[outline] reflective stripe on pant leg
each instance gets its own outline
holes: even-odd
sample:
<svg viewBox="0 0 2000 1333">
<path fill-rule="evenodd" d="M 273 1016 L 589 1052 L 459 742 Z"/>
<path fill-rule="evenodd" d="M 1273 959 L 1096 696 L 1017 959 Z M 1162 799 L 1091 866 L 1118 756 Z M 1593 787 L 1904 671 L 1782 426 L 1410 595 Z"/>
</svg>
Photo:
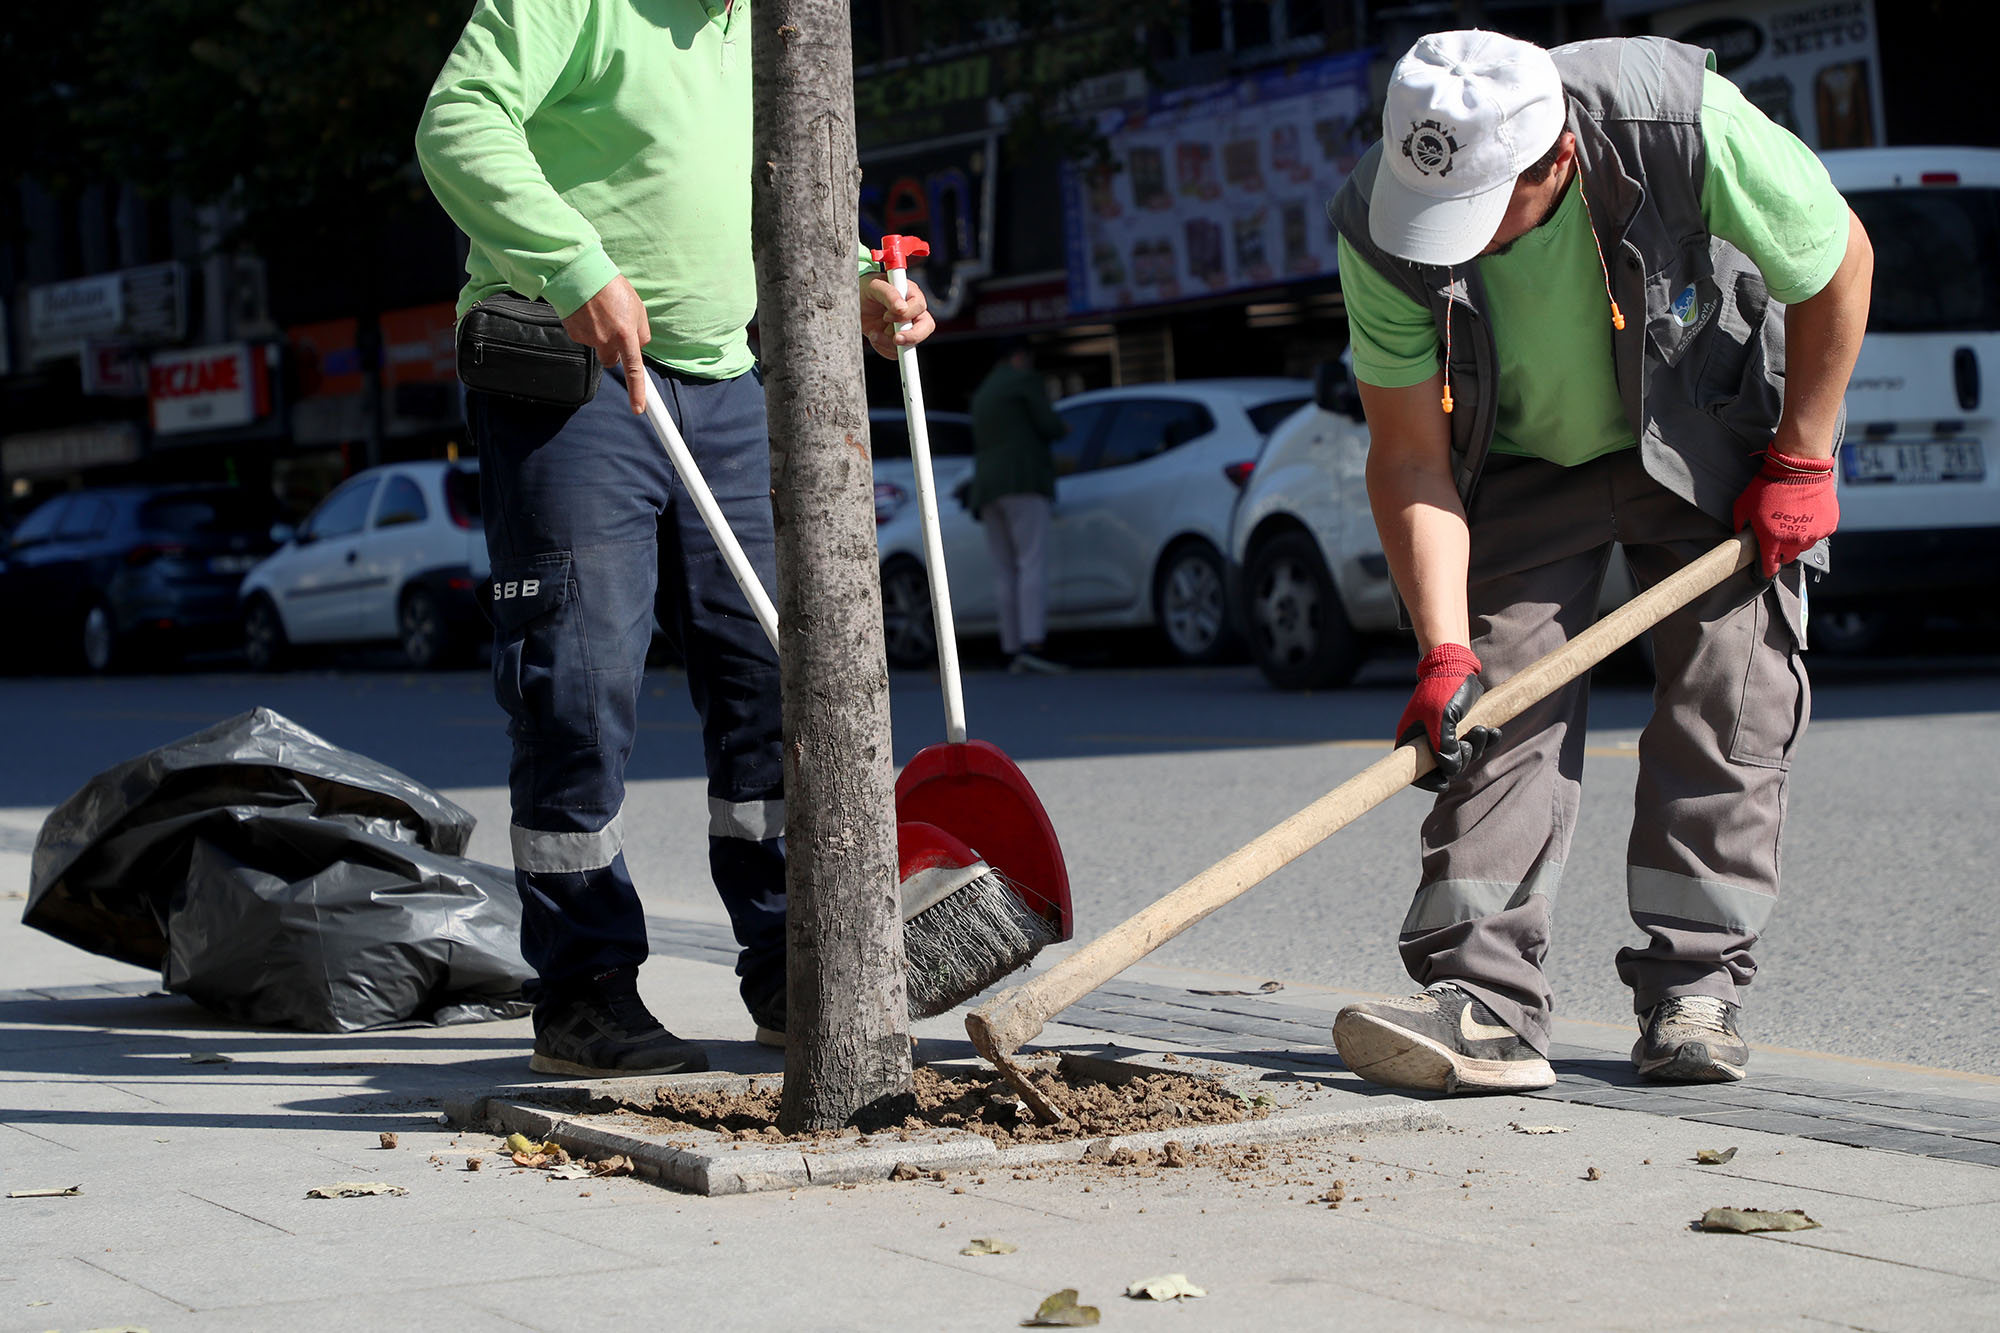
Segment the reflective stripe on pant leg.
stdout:
<svg viewBox="0 0 2000 1333">
<path fill-rule="evenodd" d="M 1423 885 L 1414 896 L 1401 931 L 1406 935 L 1479 919 L 1524 906 L 1531 895 L 1539 895 L 1552 902 L 1560 885 L 1562 864 L 1545 862 L 1536 866 L 1524 883 L 1517 885 L 1501 881 L 1445 880 Z"/>
<path fill-rule="evenodd" d="M 622 811 L 600 829 L 593 832 L 550 832 L 524 828 L 517 824 L 509 827 L 516 869 L 532 873 L 579 873 L 609 867 L 622 849 Z"/>
<path fill-rule="evenodd" d="M 785 831 L 786 810 L 784 800 L 733 802 L 711 796 L 709 800 L 709 837 L 741 839 L 760 842 L 781 837 Z"/>
</svg>

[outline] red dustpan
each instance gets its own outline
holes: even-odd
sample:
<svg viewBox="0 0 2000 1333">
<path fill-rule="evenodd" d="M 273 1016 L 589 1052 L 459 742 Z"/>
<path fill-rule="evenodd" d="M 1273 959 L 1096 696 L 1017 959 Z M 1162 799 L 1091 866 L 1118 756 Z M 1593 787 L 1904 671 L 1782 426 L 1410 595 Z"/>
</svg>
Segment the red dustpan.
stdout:
<svg viewBox="0 0 2000 1333">
<path fill-rule="evenodd" d="M 998 748 L 983 740 L 936 743 L 917 754 L 900 774 L 894 791 L 898 821 L 936 825 L 973 849 L 1054 932 L 1059 941 L 1073 937 L 1071 898 L 1064 859 L 1046 811 L 1018 767 Z"/>
<path fill-rule="evenodd" d="M 985 741 L 968 741 L 961 683 L 922 394 L 913 348 L 900 346 L 898 353 L 924 544 L 946 718 L 946 742 L 925 748 L 903 770 L 894 789 L 899 823 L 932 824 L 973 849 L 1062 941 L 1072 937 L 1071 896 L 1060 846 L 1044 808 L 1019 768 L 997 747 Z M 875 253 L 899 292 L 905 292 L 907 259 L 929 254 L 927 243 L 917 238 L 890 234 Z"/>
</svg>

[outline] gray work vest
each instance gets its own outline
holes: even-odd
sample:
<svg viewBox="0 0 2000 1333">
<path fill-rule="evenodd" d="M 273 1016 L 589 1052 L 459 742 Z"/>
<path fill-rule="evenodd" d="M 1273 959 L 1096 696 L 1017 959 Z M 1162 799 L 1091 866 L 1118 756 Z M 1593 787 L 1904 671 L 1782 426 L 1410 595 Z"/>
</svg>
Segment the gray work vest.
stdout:
<svg viewBox="0 0 2000 1333">
<path fill-rule="evenodd" d="M 1703 75 L 1714 57 L 1702 48 L 1653 37 L 1587 40 L 1551 50 L 1568 98 L 1568 129 L 1575 134 L 1585 200 L 1626 326 L 1611 336 L 1618 387 L 1647 472 L 1668 489 L 1728 524 L 1733 503 L 1757 471 L 1780 417 L 1785 363 L 1783 305 L 1772 300 L 1755 263 L 1728 242 L 1710 235 L 1700 205 L 1706 165 L 1701 118 Z M 1382 152 L 1380 141 L 1367 152 L 1326 211 L 1348 244 L 1375 269 L 1432 312 L 1442 339 L 1446 319 L 1453 319 L 1449 376 L 1456 407 L 1450 419 L 1455 480 L 1468 506 L 1490 449 L 1497 413 L 1497 361 L 1487 297 L 1477 260 L 1451 269 L 1405 262 L 1379 249 L 1369 236 L 1369 200 Z M 1824 568 L 1824 542 L 1803 560 Z"/>
</svg>

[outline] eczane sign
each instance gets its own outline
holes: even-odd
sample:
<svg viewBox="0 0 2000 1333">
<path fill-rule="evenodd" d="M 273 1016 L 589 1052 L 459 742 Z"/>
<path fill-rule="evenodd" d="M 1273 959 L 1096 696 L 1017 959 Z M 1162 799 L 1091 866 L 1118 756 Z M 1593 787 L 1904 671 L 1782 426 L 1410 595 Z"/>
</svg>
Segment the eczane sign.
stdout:
<svg viewBox="0 0 2000 1333">
<path fill-rule="evenodd" d="M 148 387 L 153 428 L 158 436 L 247 425 L 268 414 L 270 408 L 269 379 L 262 356 L 250 344 L 236 343 L 157 354 L 149 360 Z"/>
</svg>

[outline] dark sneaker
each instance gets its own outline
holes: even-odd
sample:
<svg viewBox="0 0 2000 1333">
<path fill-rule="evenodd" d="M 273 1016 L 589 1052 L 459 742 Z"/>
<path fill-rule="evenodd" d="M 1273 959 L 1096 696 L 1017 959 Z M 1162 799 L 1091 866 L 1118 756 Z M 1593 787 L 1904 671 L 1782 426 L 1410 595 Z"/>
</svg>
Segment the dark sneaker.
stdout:
<svg viewBox="0 0 2000 1333">
<path fill-rule="evenodd" d="M 778 990 L 763 1002 L 747 1005 L 755 1027 L 755 1039 L 758 1044 L 782 1050 L 788 1045 L 786 1028 L 787 1006 L 786 991 L 782 983 Z"/>
<path fill-rule="evenodd" d="M 1641 1017 L 1641 1034 L 1632 1051 L 1631 1060 L 1643 1078 L 1661 1082 L 1721 1082 L 1742 1080 L 1745 1076 L 1749 1052 L 1735 1024 L 1736 1006 L 1710 995 L 1668 997 Z"/>
<path fill-rule="evenodd" d="M 594 979 L 586 989 L 537 1004 L 533 1017 L 536 1039 L 530 1066 L 536 1072 L 569 1076 L 603 1078 L 703 1071 L 709 1068 L 704 1049 L 667 1031 L 648 1010 L 637 993 L 635 972 L 623 969 Z"/>
<path fill-rule="evenodd" d="M 1009 674 L 1025 674 L 1058 675 L 1068 673 L 1069 667 L 1032 652 L 1024 650 L 1015 654 L 1010 661 L 1008 667 Z"/>
<path fill-rule="evenodd" d="M 1342 1008 L 1333 1027 L 1334 1042 L 1348 1069 L 1366 1080 L 1383 1086 L 1444 1092 L 1532 1090 L 1551 1086 L 1556 1078 L 1548 1061 L 1474 996 L 1449 983 L 1438 983 L 1413 997 L 1361 1003 Z"/>
</svg>

